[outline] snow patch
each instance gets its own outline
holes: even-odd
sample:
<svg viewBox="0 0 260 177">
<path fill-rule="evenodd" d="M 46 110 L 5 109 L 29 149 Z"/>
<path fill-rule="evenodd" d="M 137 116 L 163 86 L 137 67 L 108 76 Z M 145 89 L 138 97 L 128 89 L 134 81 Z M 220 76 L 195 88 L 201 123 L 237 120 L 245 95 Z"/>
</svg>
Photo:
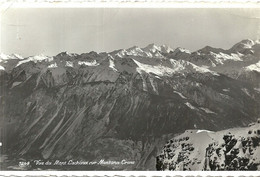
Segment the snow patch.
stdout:
<svg viewBox="0 0 260 177">
<path fill-rule="evenodd" d="M 208 69 L 197 66 L 196 65 L 186 61 L 182 60 L 178 60 L 171 59 L 169 60 L 171 64 L 172 65 L 167 64 L 170 66 L 159 65 L 155 65 L 145 64 L 140 62 L 133 59 L 133 60 L 138 66 L 137 71 L 143 71 L 147 73 L 152 73 L 159 76 L 170 76 L 175 73 L 180 72 L 192 72 L 207 73 L 211 73 L 211 74 L 219 76 L 219 74 Z"/>
<path fill-rule="evenodd" d="M 157 87 L 157 84 L 156 86 L 152 77 L 149 77 L 150 82 L 154 92 L 157 94 L 159 94 Z"/>
<path fill-rule="evenodd" d="M 260 88 L 254 88 L 255 91 L 260 92 Z"/>
<path fill-rule="evenodd" d="M 117 72 L 118 71 L 115 67 L 115 64 L 113 58 L 110 58 L 109 61 L 109 67 L 113 69 L 113 70 Z"/>
<path fill-rule="evenodd" d="M 227 89 L 222 89 L 222 91 L 227 92 L 231 91 L 230 90 L 229 88 Z"/>
<path fill-rule="evenodd" d="M 178 94 L 181 98 L 186 99 L 186 97 L 182 95 L 182 93 L 175 91 L 173 91 L 173 92 Z"/>
<path fill-rule="evenodd" d="M 96 62 L 98 61 L 95 60 L 91 62 L 83 61 L 79 61 L 78 64 L 80 65 L 93 66 L 97 66 L 100 64 Z"/>
<path fill-rule="evenodd" d="M 249 93 L 248 89 L 244 88 L 240 89 L 246 94 L 251 97 L 250 93 Z"/>
<path fill-rule="evenodd" d="M 260 61 L 257 62 L 257 63 L 250 65 L 244 68 L 247 70 L 250 71 L 255 71 L 260 72 Z"/>
<path fill-rule="evenodd" d="M 201 67 L 194 65 L 196 64 L 190 64 L 193 65 L 194 68 L 197 72 L 202 73 L 211 73 L 212 75 L 219 76 L 219 74 L 206 68 Z"/>
<path fill-rule="evenodd" d="M 205 113 L 212 114 L 216 114 L 216 113 L 207 108 L 200 107 L 200 109 L 204 111 Z"/>
<path fill-rule="evenodd" d="M 4 67 L 0 65 L 0 70 L 5 70 L 5 68 Z"/>
<path fill-rule="evenodd" d="M 213 131 L 205 130 L 197 130 L 196 134 L 197 133 L 203 133 L 201 132 L 211 133 Z"/>
<path fill-rule="evenodd" d="M 26 59 L 19 61 L 17 65 L 16 66 L 16 67 L 22 64 L 32 61 L 35 63 L 39 62 L 46 61 L 50 62 L 53 61 L 53 57 L 49 57 L 41 54 L 42 55 L 40 55 L 29 57 Z"/>
<path fill-rule="evenodd" d="M 186 102 L 185 105 L 189 107 L 191 109 L 195 110 L 196 108 L 188 102 Z"/>
<path fill-rule="evenodd" d="M 172 64 L 175 71 L 178 71 L 186 69 L 185 68 L 184 65 L 186 63 L 182 60 L 178 61 L 173 59 L 170 59 L 171 64 Z"/>
<path fill-rule="evenodd" d="M 200 67 L 208 69 L 209 67 L 210 66 L 203 65 Z"/>
<path fill-rule="evenodd" d="M 12 88 L 21 84 L 23 82 L 14 82 L 11 87 Z"/>
<path fill-rule="evenodd" d="M 54 63 L 49 65 L 48 68 L 57 68 L 58 67 L 56 62 Z"/>
<path fill-rule="evenodd" d="M 132 60 L 138 65 L 137 72 L 143 71 L 147 73 L 152 73 L 157 75 L 160 76 L 170 75 L 170 74 L 174 73 L 174 70 L 170 68 L 160 65 L 154 65 L 156 66 L 145 64 L 144 64 L 135 60 Z"/>
<path fill-rule="evenodd" d="M 143 89 L 144 91 L 148 91 L 147 84 L 145 79 L 142 73 L 142 71 L 138 71 L 138 72 L 140 75 L 142 79 L 143 83 Z"/>
<path fill-rule="evenodd" d="M 178 71 L 182 70 L 187 71 L 195 71 L 201 73 L 211 73 L 213 75 L 219 76 L 219 74 L 206 68 L 202 67 L 200 67 L 190 62 L 189 62 L 182 60 L 177 60 L 179 61 L 172 59 L 170 59 L 171 64 L 172 64 L 175 71 L 175 72 Z"/>
<path fill-rule="evenodd" d="M 184 48 L 178 48 L 179 50 L 180 51 L 184 53 L 186 53 L 190 54 L 192 53 L 188 50 Z"/>
<path fill-rule="evenodd" d="M 73 62 L 69 61 L 66 61 L 66 65 L 65 66 L 69 67 L 73 67 Z"/>
<path fill-rule="evenodd" d="M 229 60 L 230 62 L 230 60 L 233 61 L 244 61 L 241 59 L 241 55 L 242 57 L 243 55 L 239 53 L 237 54 L 233 53 L 229 54 L 231 55 L 220 52 L 218 53 L 210 52 L 210 56 L 211 54 L 214 58 L 214 61 L 216 61 L 216 64 L 212 63 L 213 68 L 214 67 L 217 65 L 215 64 L 220 65 L 218 64 L 223 65 L 225 61 Z"/>
</svg>

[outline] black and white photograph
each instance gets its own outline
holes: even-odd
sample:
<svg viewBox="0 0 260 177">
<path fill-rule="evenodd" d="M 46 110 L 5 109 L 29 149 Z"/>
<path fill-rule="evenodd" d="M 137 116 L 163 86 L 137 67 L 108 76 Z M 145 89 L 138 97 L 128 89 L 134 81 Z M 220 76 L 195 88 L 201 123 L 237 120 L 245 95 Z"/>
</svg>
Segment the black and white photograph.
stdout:
<svg viewBox="0 0 260 177">
<path fill-rule="evenodd" d="M 0 170 L 5 171 L 175 171 L 260 171 L 260 8 L 101 8 L 14 8 L 10 7 L 1 11 L 0 54 Z"/>
</svg>

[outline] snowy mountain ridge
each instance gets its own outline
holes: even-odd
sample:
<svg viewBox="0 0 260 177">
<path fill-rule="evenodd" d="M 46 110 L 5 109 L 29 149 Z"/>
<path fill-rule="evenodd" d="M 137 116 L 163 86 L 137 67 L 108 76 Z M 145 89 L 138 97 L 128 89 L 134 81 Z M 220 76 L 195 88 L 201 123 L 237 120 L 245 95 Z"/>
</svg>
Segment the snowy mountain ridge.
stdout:
<svg viewBox="0 0 260 177">
<path fill-rule="evenodd" d="M 112 55 L 121 57 L 128 56 L 133 56 L 148 57 L 153 58 L 151 57 L 163 58 L 165 57 L 161 54 L 164 53 L 168 53 L 174 50 L 170 48 L 170 47 L 166 45 L 158 46 L 154 44 L 150 44 L 143 48 L 140 48 L 136 46 L 126 49 L 122 49 L 115 53 L 116 52 L 111 52 Z"/>
<path fill-rule="evenodd" d="M 7 55 L 3 53 L 0 53 L 0 63 L 2 60 L 15 59 L 23 59 L 23 57 L 18 54 L 15 54 Z"/>
<path fill-rule="evenodd" d="M 131 47 L 127 49 L 122 49 L 118 50 L 108 53 L 110 55 L 114 57 L 123 57 L 132 56 L 154 58 L 170 58 L 179 60 L 180 59 L 186 60 L 191 62 L 199 66 L 210 67 L 215 67 L 219 65 L 222 65 L 227 62 L 232 61 L 243 61 L 243 57 L 251 52 L 251 54 L 255 54 L 253 50 L 258 50 L 260 44 L 259 40 L 246 39 L 236 44 L 228 50 L 213 48 L 214 47 L 207 46 L 194 52 L 190 52 L 189 50 L 179 47 L 173 50 L 173 49 L 166 45 L 159 46 L 152 43 L 143 48 L 136 46 Z M 25 58 L 24 58 L 17 54 L 7 55 L 0 53 L 0 64 L 3 60 L 14 59 L 18 59 L 23 60 L 17 66 L 24 63 L 31 61 L 38 62 L 36 61 L 41 61 L 47 58 L 52 58 L 42 54 Z M 57 58 L 62 57 L 74 57 L 76 58 L 81 55 L 67 52 L 61 52 L 56 56 Z M 209 59 L 203 59 L 203 57 L 207 57 Z M 249 51 L 249 53 L 244 51 L 244 50 Z"/>
<path fill-rule="evenodd" d="M 11 72 L 13 68 L 22 67 L 27 67 L 25 65 L 31 62 L 35 63 L 38 69 L 49 68 L 66 68 L 68 67 L 76 69 L 82 67 L 98 67 L 100 70 L 103 66 L 103 71 L 109 72 L 109 74 L 114 72 L 113 77 L 117 77 L 117 73 L 123 72 L 134 73 L 143 73 L 154 74 L 160 77 L 165 76 L 169 77 L 174 74 L 201 73 L 210 73 L 214 75 L 224 74 L 235 79 L 240 78 L 255 83 L 256 89 L 260 88 L 260 84 L 258 84 L 260 80 L 259 64 L 260 50 L 260 45 L 259 40 L 254 41 L 247 39 L 248 40 L 243 40 L 227 50 L 207 46 L 194 52 L 191 52 L 186 49 L 178 47 L 174 50 L 166 45 L 159 46 L 154 44 L 150 44 L 143 48 L 135 46 L 127 49 L 116 50 L 109 53 L 99 53 L 93 52 L 78 54 L 66 52 L 62 52 L 52 57 L 41 54 L 24 58 L 18 55 L 7 55 L 1 54 L 0 67 L 1 71 Z M 30 73 L 34 73 L 37 69 L 35 68 L 31 68 L 32 71 L 27 71 Z"/>
</svg>

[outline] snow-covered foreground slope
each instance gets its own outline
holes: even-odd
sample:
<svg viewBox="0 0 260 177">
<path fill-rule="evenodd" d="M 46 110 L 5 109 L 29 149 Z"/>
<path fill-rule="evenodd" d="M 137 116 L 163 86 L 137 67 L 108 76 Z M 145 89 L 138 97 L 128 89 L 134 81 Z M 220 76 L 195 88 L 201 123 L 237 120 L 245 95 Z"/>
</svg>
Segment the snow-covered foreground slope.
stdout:
<svg viewBox="0 0 260 177">
<path fill-rule="evenodd" d="M 242 128 L 234 128 L 216 132 L 203 130 L 187 130 L 182 134 L 175 137 L 167 142 L 162 151 L 157 157 L 157 165 L 156 163 L 157 170 L 260 170 L 260 118 L 256 124 L 252 124 L 248 127 Z"/>
</svg>

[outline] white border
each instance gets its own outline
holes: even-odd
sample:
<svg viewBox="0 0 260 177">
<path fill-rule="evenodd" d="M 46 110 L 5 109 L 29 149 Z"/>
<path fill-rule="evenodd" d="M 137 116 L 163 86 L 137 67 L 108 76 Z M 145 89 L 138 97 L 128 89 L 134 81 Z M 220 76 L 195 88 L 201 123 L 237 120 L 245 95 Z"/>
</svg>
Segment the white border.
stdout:
<svg viewBox="0 0 260 177">
<path fill-rule="evenodd" d="M 212 0 L 204 0 L 200 1 L 196 0 L 185 0 L 187 1 L 178 0 L 172 1 L 174 0 L 84 0 L 64 0 L 64 3 L 60 0 L 54 1 L 56 0 L 35 0 L 35 2 L 28 2 L 28 0 L 13 0 L 9 2 L 4 2 L 0 3 L 0 9 L 17 8 L 260 8 L 260 0 L 252 0 L 248 1 L 236 0 L 231 1 L 225 0 L 220 1 Z"/>
<path fill-rule="evenodd" d="M 242 176 L 259 176 L 260 172 L 258 171 L 0 171 L 0 176 L 53 176 L 81 176 L 85 175 L 90 176 L 173 176 L 220 176 L 224 177 L 231 176 L 237 177 Z"/>
</svg>

